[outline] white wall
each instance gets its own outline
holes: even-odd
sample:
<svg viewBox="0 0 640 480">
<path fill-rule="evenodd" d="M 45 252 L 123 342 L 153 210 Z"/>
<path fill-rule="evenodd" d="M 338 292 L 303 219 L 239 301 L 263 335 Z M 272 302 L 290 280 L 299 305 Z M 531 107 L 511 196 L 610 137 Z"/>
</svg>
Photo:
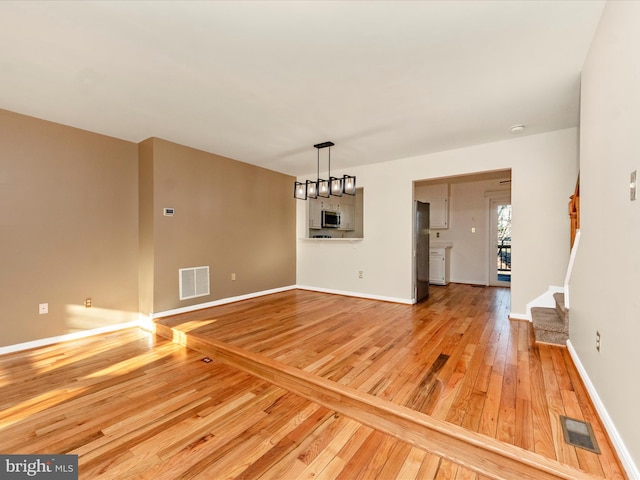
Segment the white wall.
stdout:
<svg viewBox="0 0 640 480">
<path fill-rule="evenodd" d="M 636 369 L 640 362 L 640 213 L 640 200 L 630 201 L 629 192 L 630 172 L 640 168 L 640 136 L 637 131 L 640 121 L 640 2 L 608 2 L 606 6 L 583 71 L 582 86 L 580 161 L 581 175 L 581 240 L 570 287 L 571 297 L 570 340 L 579 358 L 636 466 L 640 465 L 640 412 L 637 405 L 640 397 L 640 375 Z M 601 333 L 602 345 L 600 353 L 595 350 L 596 330 Z M 631 478 L 640 478 L 636 467 Z"/>
<path fill-rule="evenodd" d="M 490 240 L 488 200 L 484 193 L 491 191 L 497 191 L 505 188 L 500 185 L 498 179 L 489 181 L 456 183 L 451 185 L 451 193 L 450 210 L 451 218 L 450 235 L 455 248 L 451 250 L 451 281 L 460 283 L 481 284 L 487 284 L 489 276 L 489 263 L 488 255 L 489 243 L 492 247 L 492 258 L 495 263 L 495 249 L 496 239 Z M 503 195 L 510 196 L 510 189 L 502 190 Z M 474 228 L 476 233 L 471 233 Z"/>
<path fill-rule="evenodd" d="M 408 302 L 412 300 L 412 201 L 414 181 L 461 175 L 483 171 L 512 169 L 513 242 L 512 267 L 512 313 L 525 316 L 527 302 L 547 290 L 549 285 L 562 285 L 569 255 L 569 224 L 567 216 L 568 197 L 573 193 L 577 174 L 577 129 L 568 129 L 545 134 L 520 137 L 510 140 L 348 169 L 350 173 L 356 175 L 358 186 L 364 188 L 364 240 L 356 242 L 315 241 L 304 240 L 306 223 L 305 202 L 298 201 L 297 216 L 298 251 L 297 285 L 366 296 L 374 296 Z M 363 279 L 358 279 L 358 271 L 364 271 Z"/>
</svg>

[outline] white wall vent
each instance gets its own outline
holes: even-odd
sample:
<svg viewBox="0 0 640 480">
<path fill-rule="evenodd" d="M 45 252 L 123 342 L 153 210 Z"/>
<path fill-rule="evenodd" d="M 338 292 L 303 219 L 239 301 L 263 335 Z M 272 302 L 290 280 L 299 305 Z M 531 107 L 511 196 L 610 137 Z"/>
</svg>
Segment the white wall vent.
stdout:
<svg viewBox="0 0 640 480">
<path fill-rule="evenodd" d="M 179 286 L 180 300 L 184 300 L 202 296 L 206 296 L 210 294 L 209 266 L 204 266 L 200 267 L 196 267 L 179 269 Z"/>
</svg>

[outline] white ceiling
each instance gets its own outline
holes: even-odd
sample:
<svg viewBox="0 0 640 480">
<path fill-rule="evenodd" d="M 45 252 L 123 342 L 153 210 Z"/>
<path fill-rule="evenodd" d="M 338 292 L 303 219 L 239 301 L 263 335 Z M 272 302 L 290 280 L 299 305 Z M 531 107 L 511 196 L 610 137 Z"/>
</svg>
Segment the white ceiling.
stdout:
<svg viewBox="0 0 640 480">
<path fill-rule="evenodd" d="M 136 142 L 154 136 L 293 175 L 316 173 L 316 143 L 333 140 L 332 163 L 334 170 L 510 138 L 509 126 L 521 123 L 528 125 L 525 135 L 577 126 L 580 73 L 605 2 L 601 1 L 561 1 L 464 1 L 270 1 L 240 2 L 212 1 L 0 2 L 0 108 L 25 114 Z"/>
</svg>

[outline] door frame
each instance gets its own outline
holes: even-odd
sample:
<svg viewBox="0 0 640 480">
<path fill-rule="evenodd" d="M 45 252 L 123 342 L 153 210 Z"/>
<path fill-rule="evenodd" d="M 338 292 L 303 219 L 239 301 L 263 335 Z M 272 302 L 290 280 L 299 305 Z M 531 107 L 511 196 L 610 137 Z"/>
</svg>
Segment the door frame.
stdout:
<svg viewBox="0 0 640 480">
<path fill-rule="evenodd" d="M 495 245 L 497 236 L 497 223 L 494 217 L 494 205 L 505 204 L 511 205 L 511 194 L 510 190 L 506 191 L 486 192 L 486 202 L 487 221 L 486 260 L 485 267 L 486 274 L 485 281 L 487 286 L 495 286 L 510 287 L 512 282 L 500 281 L 497 280 L 497 270 Z"/>
</svg>

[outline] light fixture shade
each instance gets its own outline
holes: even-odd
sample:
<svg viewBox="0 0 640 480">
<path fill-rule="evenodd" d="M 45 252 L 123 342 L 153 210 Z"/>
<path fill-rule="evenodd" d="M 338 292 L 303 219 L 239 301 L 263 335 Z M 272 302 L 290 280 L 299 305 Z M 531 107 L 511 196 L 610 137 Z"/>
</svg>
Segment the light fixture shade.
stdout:
<svg viewBox="0 0 640 480">
<path fill-rule="evenodd" d="M 295 181 L 294 186 L 294 198 L 302 200 L 306 200 L 307 198 L 307 184 L 305 183 Z"/>
<path fill-rule="evenodd" d="M 355 195 L 356 193 L 356 176 L 344 175 L 343 178 L 343 192 L 346 194 L 351 195 Z"/>
<path fill-rule="evenodd" d="M 331 176 L 331 147 L 335 145 L 332 141 L 328 141 L 313 145 L 317 150 L 317 180 L 306 180 L 305 183 L 294 181 L 294 198 L 302 200 L 315 199 L 319 197 L 328 198 L 331 196 L 342 196 L 343 194 L 356 195 L 355 184 L 355 176 L 345 175 L 342 177 L 335 177 Z M 320 172 L 320 149 L 328 148 L 328 180 L 319 178 Z"/>
<path fill-rule="evenodd" d="M 307 180 L 306 183 L 306 192 L 307 198 L 317 198 L 318 196 L 318 183 L 317 181 Z"/>
<path fill-rule="evenodd" d="M 342 196 L 343 190 L 343 180 L 342 178 L 330 177 L 329 181 L 330 185 L 330 194 L 334 196 L 338 196 L 338 197 Z"/>
<path fill-rule="evenodd" d="M 330 188 L 330 184 L 329 180 L 318 179 L 317 184 L 318 196 L 321 197 L 325 198 L 329 198 L 331 193 Z"/>
</svg>

